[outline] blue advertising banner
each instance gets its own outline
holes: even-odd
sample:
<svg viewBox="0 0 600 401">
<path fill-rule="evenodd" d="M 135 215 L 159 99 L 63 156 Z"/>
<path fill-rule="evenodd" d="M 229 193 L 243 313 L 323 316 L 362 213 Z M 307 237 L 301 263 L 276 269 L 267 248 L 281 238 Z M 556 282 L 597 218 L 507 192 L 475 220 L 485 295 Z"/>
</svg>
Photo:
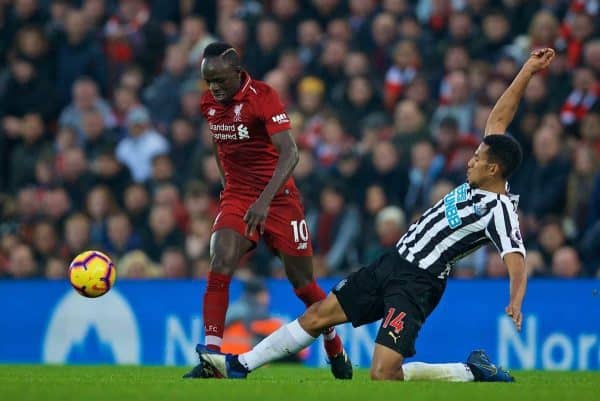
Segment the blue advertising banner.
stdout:
<svg viewBox="0 0 600 401">
<path fill-rule="evenodd" d="M 0 303 L 2 310 L 0 321 L 0 363 L 81 363 L 175 365 L 191 365 L 196 363 L 195 344 L 203 341 L 202 304 L 205 281 L 122 281 L 104 297 L 90 300 L 79 295 L 65 282 L 37 281 L 0 281 Z M 417 356 L 412 359 L 429 362 L 462 361 L 473 348 L 485 348 L 500 365 L 515 369 L 578 370 L 600 370 L 600 280 L 561 281 L 537 280 L 530 282 L 524 308 L 524 323 L 521 333 L 515 330 L 510 319 L 502 313 L 508 299 L 508 281 L 454 281 L 449 282 L 446 293 L 439 306 L 423 327 L 417 342 Z M 305 309 L 286 281 L 267 281 L 268 293 L 258 300 L 264 305 L 268 316 L 251 317 L 256 310 L 239 282 L 232 283 L 230 312 L 239 314 L 244 324 L 229 323 L 226 343 L 233 349 L 242 349 L 266 331 L 297 317 Z M 353 329 L 349 324 L 338 328 L 353 363 L 362 367 L 369 366 L 378 324 Z M 310 366 L 322 366 L 326 363 L 324 350 L 320 339 L 301 355 L 304 363 Z M 319 283 L 327 290 L 337 283 L 331 280 L 324 280 Z"/>
</svg>

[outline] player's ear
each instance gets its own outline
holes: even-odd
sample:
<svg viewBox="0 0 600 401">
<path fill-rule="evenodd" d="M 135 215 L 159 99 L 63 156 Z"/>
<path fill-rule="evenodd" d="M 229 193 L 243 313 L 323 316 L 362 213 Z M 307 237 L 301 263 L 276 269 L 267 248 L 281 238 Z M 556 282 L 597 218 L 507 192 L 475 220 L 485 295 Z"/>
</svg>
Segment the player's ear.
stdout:
<svg viewBox="0 0 600 401">
<path fill-rule="evenodd" d="M 491 176 L 495 176 L 496 175 L 500 176 L 502 174 L 500 165 L 497 163 L 489 163 L 488 166 L 488 170 Z"/>
</svg>

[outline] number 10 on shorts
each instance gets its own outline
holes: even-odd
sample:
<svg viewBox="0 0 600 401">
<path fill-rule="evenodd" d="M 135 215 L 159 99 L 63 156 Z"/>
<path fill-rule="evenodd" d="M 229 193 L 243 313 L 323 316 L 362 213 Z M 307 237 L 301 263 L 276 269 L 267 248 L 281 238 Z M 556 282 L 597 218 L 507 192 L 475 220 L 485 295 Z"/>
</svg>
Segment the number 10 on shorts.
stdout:
<svg viewBox="0 0 600 401">
<path fill-rule="evenodd" d="M 304 219 L 298 222 L 298 220 L 292 220 L 290 224 L 291 224 L 294 237 L 294 242 L 307 242 L 308 240 L 308 229 L 306 221 Z"/>
</svg>

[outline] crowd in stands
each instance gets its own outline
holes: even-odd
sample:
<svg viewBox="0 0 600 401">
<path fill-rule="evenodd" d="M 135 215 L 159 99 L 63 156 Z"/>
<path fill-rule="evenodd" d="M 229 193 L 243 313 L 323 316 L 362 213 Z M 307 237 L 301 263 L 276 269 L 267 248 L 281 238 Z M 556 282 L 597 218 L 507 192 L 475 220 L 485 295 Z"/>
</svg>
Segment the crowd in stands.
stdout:
<svg viewBox="0 0 600 401">
<path fill-rule="evenodd" d="M 550 46 L 558 53 L 551 67 L 531 80 L 509 133 L 519 140 L 524 150 L 524 164 L 510 180 L 511 191 L 520 194 L 519 210 L 521 231 L 528 250 L 527 265 L 531 277 L 596 277 L 600 271 L 600 0 L 0 0 L 0 278 L 64 278 L 71 257 L 86 249 L 99 249 L 113 257 L 121 278 L 204 278 L 209 268 L 209 240 L 221 185 L 207 126 L 200 113 L 199 100 L 206 87 L 198 72 L 204 47 L 220 39 L 236 47 L 248 72 L 276 89 L 286 105 L 301 158 L 293 174 L 304 198 L 306 218 L 315 252 L 315 269 L 318 276 L 341 276 L 392 248 L 417 216 L 465 179 L 466 163 L 481 140 L 487 116 L 532 49 Z M 505 277 L 508 273 L 495 249 L 484 247 L 456 265 L 454 278 Z M 241 273 L 277 278 L 284 274 L 278 261 L 262 243 L 244 261 Z"/>
</svg>

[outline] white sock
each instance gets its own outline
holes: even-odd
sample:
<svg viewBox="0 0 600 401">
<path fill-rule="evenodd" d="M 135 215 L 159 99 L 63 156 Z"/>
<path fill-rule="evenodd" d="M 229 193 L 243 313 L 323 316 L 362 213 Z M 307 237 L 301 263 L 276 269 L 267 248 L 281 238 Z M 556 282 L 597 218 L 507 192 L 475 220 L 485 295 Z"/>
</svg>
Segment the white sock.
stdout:
<svg viewBox="0 0 600 401">
<path fill-rule="evenodd" d="M 467 382 L 474 381 L 474 377 L 470 369 L 466 364 L 462 363 L 431 364 L 419 362 L 411 362 L 403 365 L 402 367 L 404 374 L 404 380 L 409 381 L 427 380 L 459 382 Z"/>
<path fill-rule="evenodd" d="M 316 338 L 307 333 L 300 325 L 297 319 L 292 322 L 278 329 L 259 343 L 249 352 L 242 354 L 238 357 L 239 362 L 249 370 L 253 370 L 267 363 L 281 358 L 286 356 L 295 354 L 316 340 Z"/>
<path fill-rule="evenodd" d="M 210 346 L 208 345 L 213 345 L 218 347 L 220 348 L 222 344 L 222 337 L 220 337 L 212 335 L 206 335 L 205 338 L 205 345 Z"/>
</svg>

